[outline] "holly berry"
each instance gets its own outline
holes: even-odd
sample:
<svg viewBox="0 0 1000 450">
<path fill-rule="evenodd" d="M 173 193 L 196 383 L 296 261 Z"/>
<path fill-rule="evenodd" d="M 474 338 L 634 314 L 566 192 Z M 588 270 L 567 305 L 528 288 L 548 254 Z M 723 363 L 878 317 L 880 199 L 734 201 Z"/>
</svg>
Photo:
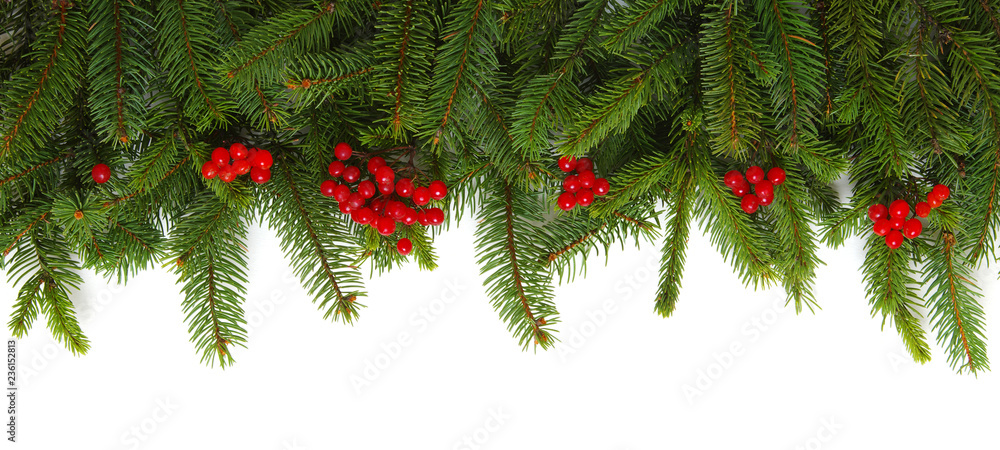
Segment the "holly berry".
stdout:
<svg viewBox="0 0 1000 450">
<path fill-rule="evenodd" d="M 774 200 L 774 196 L 773 191 L 768 195 L 764 196 L 764 195 L 757 194 L 761 206 L 768 206 L 772 204 Z"/>
<path fill-rule="evenodd" d="M 224 165 L 229 164 L 230 160 L 230 155 L 229 151 L 222 147 L 217 147 L 219 148 L 214 149 L 211 156 L 211 160 L 215 162 L 220 168 Z"/>
<path fill-rule="evenodd" d="M 931 194 L 939 198 L 943 201 L 948 199 L 950 195 L 950 189 L 946 185 L 938 184 L 932 189 Z"/>
<path fill-rule="evenodd" d="M 444 213 L 442 209 L 438 208 L 430 208 L 426 210 L 427 220 L 431 226 L 436 226 L 444 224 Z"/>
<path fill-rule="evenodd" d="M 903 234 L 897 230 L 892 230 L 885 235 L 885 242 L 887 246 L 891 249 L 897 249 L 903 244 L 904 238 Z"/>
<path fill-rule="evenodd" d="M 402 219 L 403 223 L 407 225 L 411 225 L 417 222 L 418 213 L 412 208 L 407 207 L 404 214 Z"/>
<path fill-rule="evenodd" d="M 258 149 L 258 151 L 251 162 L 252 167 L 258 167 L 262 169 L 270 169 L 273 164 L 273 159 L 271 154 L 269 151 L 262 149 Z"/>
<path fill-rule="evenodd" d="M 774 194 L 774 185 L 770 181 L 766 180 L 762 180 L 754 186 L 754 190 L 756 195 L 761 198 L 766 197 L 771 197 L 773 200 Z"/>
<path fill-rule="evenodd" d="M 756 184 L 765 179 L 765 174 L 762 168 L 758 166 L 752 166 L 747 169 L 746 176 L 747 180 L 752 184 Z"/>
<path fill-rule="evenodd" d="M 588 171 L 592 171 L 594 167 L 592 160 L 588 158 L 580 158 L 577 162 L 575 169 L 578 173 L 586 172 Z"/>
<path fill-rule="evenodd" d="M 250 171 L 251 167 L 250 162 L 245 159 L 240 159 L 235 161 L 234 161 L 232 165 L 232 169 L 236 175 L 242 175 L 246 174 Z"/>
<path fill-rule="evenodd" d="M 905 219 L 909 215 L 910 211 L 910 207 L 908 203 L 904 200 L 899 199 L 892 202 L 889 207 L 889 213 L 891 217 L 896 218 L 901 218 Z"/>
<path fill-rule="evenodd" d="M 428 187 L 432 199 L 439 200 L 444 199 L 448 192 L 446 184 L 440 180 L 432 181 Z"/>
<path fill-rule="evenodd" d="M 564 211 L 568 211 L 574 208 L 577 202 L 577 198 L 573 193 L 569 192 L 564 192 L 557 198 L 557 203 L 558 207 Z"/>
<path fill-rule="evenodd" d="M 328 197 L 332 197 L 336 189 L 339 185 L 335 182 L 331 180 L 324 180 L 320 185 L 320 191 L 323 196 Z"/>
<path fill-rule="evenodd" d="M 887 235 L 892 229 L 890 222 L 886 218 L 881 218 L 874 222 L 873 231 L 876 235 L 883 236 Z"/>
<path fill-rule="evenodd" d="M 349 187 L 345 185 L 337 185 L 333 192 L 333 196 L 338 202 L 342 203 L 346 203 L 350 196 L 351 192 Z"/>
<path fill-rule="evenodd" d="M 106 182 L 110 179 L 110 168 L 106 164 L 100 163 L 95 165 L 92 169 L 92 177 L 95 182 L 99 184 L 102 184 Z"/>
<path fill-rule="evenodd" d="M 751 194 L 746 194 L 748 195 L 744 195 L 741 201 L 741 209 L 748 214 L 752 214 L 756 212 L 760 204 L 759 198 L 755 195 Z"/>
<path fill-rule="evenodd" d="M 382 194 L 387 196 L 392 194 L 393 193 L 395 189 L 395 185 L 394 184 L 390 182 L 391 183 L 381 183 L 378 185 L 378 189 Z"/>
<path fill-rule="evenodd" d="M 774 167 L 768 171 L 767 175 L 767 179 L 775 186 L 781 185 L 785 182 L 786 178 L 786 172 L 782 169 L 778 167 Z"/>
<path fill-rule="evenodd" d="M 217 164 L 213 161 L 206 161 L 203 165 L 201 169 L 202 176 L 206 179 L 211 179 L 215 177 L 218 173 L 219 168 Z"/>
<path fill-rule="evenodd" d="M 581 187 L 578 176 L 576 175 L 569 175 L 564 179 L 563 183 L 563 187 L 566 192 L 572 193 L 576 193 Z"/>
<path fill-rule="evenodd" d="M 385 202 L 384 199 L 379 198 L 381 199 L 376 199 L 371 202 L 370 206 L 373 211 L 377 214 L 382 212 L 383 211 L 385 206 Z"/>
<path fill-rule="evenodd" d="M 360 194 L 358 192 L 354 192 L 349 195 L 347 203 L 349 203 L 352 207 L 354 209 L 360 208 L 364 206 L 366 202 L 364 197 Z"/>
<path fill-rule="evenodd" d="M 356 223 L 363 224 L 368 224 L 375 220 L 375 214 L 371 209 L 367 207 L 363 207 L 354 211 L 352 214 L 352 218 Z"/>
<path fill-rule="evenodd" d="M 334 152 L 334 156 L 338 159 L 342 161 L 349 159 L 351 157 L 352 151 L 351 147 L 348 143 L 341 142 L 335 145 Z"/>
<path fill-rule="evenodd" d="M 407 238 L 401 238 L 397 243 L 397 250 L 400 255 L 406 256 L 412 252 L 413 246 L 412 242 Z"/>
<path fill-rule="evenodd" d="M 739 171 L 735 170 L 731 170 L 725 174 L 724 179 L 724 184 L 729 187 L 732 188 L 739 186 L 745 180 L 743 176 Z"/>
<path fill-rule="evenodd" d="M 913 239 L 917 237 L 921 234 L 923 226 L 921 221 L 916 218 L 912 218 L 903 224 L 902 232 L 905 237 L 909 239 Z"/>
<path fill-rule="evenodd" d="M 924 218 L 928 217 L 931 210 L 932 209 L 929 203 L 925 202 L 920 202 L 915 205 L 915 215 L 919 217 Z"/>
<path fill-rule="evenodd" d="M 888 219 L 891 229 L 896 230 L 901 230 L 905 223 L 907 219 L 899 217 L 895 217 Z"/>
<path fill-rule="evenodd" d="M 233 160 L 242 160 L 248 157 L 248 149 L 244 144 L 240 143 L 232 143 L 229 148 L 229 153 Z"/>
<path fill-rule="evenodd" d="M 604 178 L 599 178 L 595 181 L 593 190 L 596 196 L 600 197 L 605 195 L 610 192 L 610 183 Z"/>
<path fill-rule="evenodd" d="M 580 184 L 581 188 L 592 188 L 596 181 L 596 177 L 592 171 L 584 171 L 578 173 L 578 181 Z"/>
<path fill-rule="evenodd" d="M 876 204 L 869 207 L 868 211 L 868 215 L 869 219 L 875 222 L 888 216 L 888 209 L 885 205 L 881 204 Z"/>
<path fill-rule="evenodd" d="M 226 183 L 232 182 L 235 178 L 236 174 L 233 170 L 231 165 L 225 163 L 220 169 L 218 175 L 219 179 Z"/>
<path fill-rule="evenodd" d="M 335 178 L 340 177 L 343 173 L 346 167 L 343 162 L 338 160 L 339 161 L 333 161 L 329 166 L 328 171 L 331 176 Z"/>
<path fill-rule="evenodd" d="M 349 202 L 343 201 L 345 202 L 340 202 L 338 203 L 338 207 L 339 211 L 343 214 L 351 214 L 353 210 L 353 208 Z"/>
<path fill-rule="evenodd" d="M 943 201 L 940 197 L 933 195 L 933 193 L 928 193 L 927 197 L 927 201 L 928 205 L 932 208 L 935 208 L 940 207 Z"/>
<path fill-rule="evenodd" d="M 402 202 L 396 201 L 390 201 L 385 205 L 385 210 L 386 214 L 394 219 L 399 219 L 403 217 L 405 213 L 406 206 Z"/>
<path fill-rule="evenodd" d="M 256 167 L 252 167 L 250 171 L 250 177 L 255 183 L 262 184 L 266 182 L 271 178 L 271 174 L 270 170 L 264 168 Z"/>
<path fill-rule="evenodd" d="M 359 184 L 357 189 L 359 194 L 366 199 L 372 198 L 376 192 L 376 185 L 369 180 L 365 180 L 360 183 Z"/>
<path fill-rule="evenodd" d="M 421 206 L 425 205 L 429 202 L 431 198 L 431 194 L 429 189 L 425 187 L 418 187 L 414 189 L 413 200 L 416 205 Z"/>
<path fill-rule="evenodd" d="M 745 179 L 741 184 L 737 186 L 732 188 L 733 194 L 738 197 L 742 197 L 746 195 L 750 192 L 750 185 Z"/>
<path fill-rule="evenodd" d="M 357 167 L 353 166 L 349 166 L 344 169 L 342 176 L 345 182 L 352 183 L 357 182 L 360 177 L 360 171 Z"/>
<path fill-rule="evenodd" d="M 375 179 L 379 184 L 387 183 L 391 183 L 394 181 L 395 175 L 394 171 L 390 167 L 386 166 L 382 166 L 377 168 L 375 172 Z"/>
<path fill-rule="evenodd" d="M 561 171 L 566 172 L 572 172 L 576 167 L 578 163 L 575 157 L 571 156 L 561 156 L 558 161 L 558 165 Z"/>
<path fill-rule="evenodd" d="M 386 166 L 386 162 L 383 157 L 376 156 L 371 158 L 370 158 L 367 164 L 367 168 L 370 173 L 375 174 L 376 170 L 381 167 Z"/>
<path fill-rule="evenodd" d="M 429 226 L 430 222 L 428 221 L 427 216 L 425 211 L 421 211 L 417 212 L 417 222 L 421 225 L 425 226 Z"/>
<path fill-rule="evenodd" d="M 594 200 L 594 192 L 590 189 L 582 189 L 576 193 L 576 199 L 578 204 L 582 206 L 588 206 L 592 204 Z"/>
<path fill-rule="evenodd" d="M 254 148 L 256 147 L 252 147 L 248 149 L 246 160 L 251 163 L 252 166 L 254 164 L 254 160 L 259 150 L 260 149 Z"/>
<path fill-rule="evenodd" d="M 411 180 L 405 178 L 397 181 L 395 187 L 395 191 L 397 195 L 404 198 L 408 198 L 412 196 L 414 190 L 414 186 Z"/>
</svg>

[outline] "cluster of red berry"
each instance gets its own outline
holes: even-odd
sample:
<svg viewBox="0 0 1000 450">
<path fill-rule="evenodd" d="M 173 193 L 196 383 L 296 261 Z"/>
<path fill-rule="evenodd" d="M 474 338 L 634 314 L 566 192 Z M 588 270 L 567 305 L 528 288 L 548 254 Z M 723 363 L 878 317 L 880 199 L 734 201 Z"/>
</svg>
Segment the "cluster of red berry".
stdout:
<svg viewBox="0 0 1000 450">
<path fill-rule="evenodd" d="M 260 185 L 267 182 L 271 176 L 270 169 L 273 163 L 273 158 L 269 151 L 256 148 L 248 148 L 242 143 L 232 143 L 229 148 L 219 147 L 212 152 L 211 159 L 203 164 L 201 171 L 204 179 L 211 179 L 218 176 L 220 180 L 226 183 L 232 182 L 237 176 L 249 173 L 252 180 Z"/>
<path fill-rule="evenodd" d="M 594 166 L 592 160 L 583 157 L 578 160 L 572 156 L 563 156 L 558 161 L 558 166 L 564 172 L 568 173 L 576 171 L 575 175 L 568 175 L 563 182 L 564 192 L 558 197 L 557 202 L 559 208 L 565 211 L 571 210 L 578 204 L 583 207 L 591 205 L 596 197 L 605 196 L 610 190 L 610 183 L 604 178 L 596 178 L 593 170 Z"/>
<path fill-rule="evenodd" d="M 913 239 L 922 234 L 923 224 L 918 218 L 926 218 L 932 209 L 941 205 L 950 195 L 950 190 L 947 186 L 938 184 L 928 193 L 926 202 L 918 202 L 914 207 L 915 217 L 906 220 L 910 213 L 910 205 L 904 200 L 895 200 L 887 207 L 882 204 L 876 204 L 869 207 L 867 216 L 874 222 L 873 231 L 876 235 L 884 236 L 886 245 L 891 249 L 897 249 L 903 244 L 904 238 Z"/>
<path fill-rule="evenodd" d="M 770 205 L 774 199 L 774 187 L 784 183 L 786 179 L 786 174 L 784 170 L 778 167 L 771 168 L 766 175 L 760 166 L 752 166 L 746 170 L 746 179 L 738 170 L 732 170 L 726 173 L 724 180 L 725 185 L 731 188 L 734 195 L 742 198 L 741 207 L 748 215 L 756 212 L 760 206 Z M 754 193 L 750 193 L 750 184 L 753 184 Z"/>
<path fill-rule="evenodd" d="M 417 207 L 423 207 L 433 200 L 441 200 L 446 197 L 448 190 L 444 181 L 434 180 L 426 187 L 416 187 L 411 179 L 405 178 L 395 180 L 396 173 L 382 157 L 376 156 L 367 159 L 367 170 L 371 176 L 361 181 L 362 172 L 358 167 L 343 163 L 352 157 L 352 149 L 348 143 L 340 143 L 335 146 L 334 155 L 338 159 L 329 164 L 329 174 L 335 178 L 343 178 L 343 185 L 331 180 L 324 180 L 319 187 L 322 195 L 334 198 L 339 204 L 340 211 L 345 214 L 349 214 L 355 223 L 372 225 L 381 235 L 387 236 L 395 233 L 397 222 L 408 226 L 417 223 L 424 226 L 437 226 L 443 224 L 445 217 L 442 209 L 435 207 L 418 209 L 405 203 L 407 198 Z M 402 255 L 408 255 L 412 250 L 413 244 L 407 237 L 397 241 L 397 250 Z M 375 199 L 377 193 L 382 194 Z M 350 185 L 356 188 L 352 191 Z"/>
</svg>

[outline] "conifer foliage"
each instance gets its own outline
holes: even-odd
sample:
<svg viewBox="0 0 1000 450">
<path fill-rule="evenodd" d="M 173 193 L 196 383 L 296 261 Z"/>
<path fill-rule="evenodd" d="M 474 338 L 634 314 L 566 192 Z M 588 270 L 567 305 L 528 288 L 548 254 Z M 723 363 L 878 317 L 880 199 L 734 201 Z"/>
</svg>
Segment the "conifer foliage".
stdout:
<svg viewBox="0 0 1000 450">
<path fill-rule="evenodd" d="M 447 229 L 401 225 L 387 237 L 339 212 L 337 200 L 319 192 L 337 143 L 346 141 L 363 161 L 377 154 L 391 166 L 407 168 L 416 187 L 440 178 L 451 192 L 429 206 L 446 210 L 446 222 L 475 221 L 476 251 L 490 302 L 522 348 L 550 348 L 559 341 L 559 312 L 553 286 L 584 274 L 591 254 L 628 242 L 662 248 L 659 290 L 649 306 L 665 318 L 679 313 L 688 237 L 699 227 L 749 288 L 782 288 L 798 312 L 819 310 L 814 279 L 823 274 L 819 245 L 842 247 L 849 238 L 864 239 L 863 277 L 874 318 L 896 330 L 915 361 L 928 362 L 934 337 L 957 372 L 988 371 L 982 293 L 973 274 L 995 260 L 1000 208 L 1000 9 L 991 2 L 966 0 L 623 0 L 340 0 L 26 0 L 0 3 L 0 268 L 19 289 L 8 326 L 22 337 L 41 315 L 54 336 L 76 355 L 89 350 L 71 301 L 85 269 L 122 283 L 137 272 L 163 265 L 176 274 L 190 336 L 204 363 L 227 366 L 246 340 L 247 228 L 255 221 L 269 225 L 324 318 L 349 324 L 361 319 L 365 298 L 363 270 L 392 271 L 411 261 L 427 271 L 438 266 L 432 238 Z M 920 218 L 922 233 L 892 249 L 870 230 L 868 208 L 900 199 L 915 205 L 937 184 L 950 187 L 950 199 Z M 270 179 L 258 185 L 244 176 L 228 182 L 202 175 L 214 149 L 237 143 L 271 151 Z M 756 213 L 747 215 L 723 178 L 755 167 L 782 167 L 782 184 Z M 567 197 L 559 158 L 588 158 L 605 182 L 586 208 L 559 210 L 556 198 Z M 847 176 L 851 189 L 844 202 L 832 182 Z"/>
</svg>

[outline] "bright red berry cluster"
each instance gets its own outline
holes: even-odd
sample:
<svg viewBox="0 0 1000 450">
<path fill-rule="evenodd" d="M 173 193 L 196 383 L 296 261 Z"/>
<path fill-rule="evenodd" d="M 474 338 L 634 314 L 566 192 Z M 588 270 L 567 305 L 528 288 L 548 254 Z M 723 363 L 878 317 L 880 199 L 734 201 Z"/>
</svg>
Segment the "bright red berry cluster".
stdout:
<svg viewBox="0 0 1000 450">
<path fill-rule="evenodd" d="M 211 159 L 203 164 L 201 171 L 204 179 L 211 179 L 218 176 L 220 180 L 226 183 L 232 182 L 237 176 L 249 173 L 252 180 L 259 184 L 267 182 L 271 176 L 270 169 L 273 163 L 273 158 L 269 151 L 256 148 L 248 148 L 242 143 L 232 143 L 229 148 L 219 147 L 212 152 Z"/>
<path fill-rule="evenodd" d="M 336 160 L 329 165 L 328 171 L 331 177 L 342 179 L 343 185 L 331 179 L 323 181 L 320 185 L 322 195 L 336 199 L 341 212 L 350 215 L 354 223 L 371 225 L 383 236 L 394 234 L 398 222 L 408 226 L 418 223 L 424 226 L 437 226 L 444 223 L 444 211 L 440 208 L 434 207 L 424 208 L 432 200 L 443 200 L 449 190 L 442 180 L 434 180 L 425 187 L 417 187 L 409 177 L 396 180 L 396 173 L 382 157 L 376 156 L 367 159 L 365 166 L 369 175 L 362 181 L 362 171 L 357 166 L 344 164 L 352 157 L 352 149 L 348 143 L 340 143 L 335 146 L 334 153 Z M 397 251 L 402 255 L 408 255 L 413 249 L 412 241 L 404 237 L 397 242 Z"/>
<path fill-rule="evenodd" d="M 725 185 L 731 188 L 734 195 L 742 198 L 741 207 L 748 215 L 756 212 L 761 205 L 766 206 L 772 204 L 774 197 L 774 187 L 784 183 L 787 175 L 783 169 L 776 167 L 770 169 L 766 174 L 760 166 L 752 166 L 746 170 L 746 179 L 738 170 L 732 170 L 726 173 L 724 180 Z M 752 183 L 754 193 L 750 193 Z"/>
<path fill-rule="evenodd" d="M 868 217 L 874 222 L 873 231 L 876 235 L 884 236 L 886 245 L 892 249 L 898 249 L 903 243 L 905 239 L 914 239 L 922 233 L 923 225 L 919 218 L 926 218 L 932 209 L 941 205 L 950 195 L 950 191 L 947 186 L 939 184 L 935 186 L 927 196 L 927 202 L 918 202 L 914 207 L 914 217 L 908 219 L 910 212 L 910 205 L 904 200 L 895 200 L 887 207 L 882 204 L 871 205 L 868 210 Z"/>
<path fill-rule="evenodd" d="M 558 197 L 557 202 L 559 208 L 565 211 L 571 210 L 577 205 L 584 207 L 591 205 L 596 197 L 605 196 L 610 190 L 610 183 L 604 178 L 597 178 L 593 172 L 594 164 L 589 158 L 580 158 L 579 160 L 572 156 L 563 156 L 558 161 L 559 168 L 565 173 L 576 172 L 567 176 L 563 181 L 564 192 Z"/>
</svg>

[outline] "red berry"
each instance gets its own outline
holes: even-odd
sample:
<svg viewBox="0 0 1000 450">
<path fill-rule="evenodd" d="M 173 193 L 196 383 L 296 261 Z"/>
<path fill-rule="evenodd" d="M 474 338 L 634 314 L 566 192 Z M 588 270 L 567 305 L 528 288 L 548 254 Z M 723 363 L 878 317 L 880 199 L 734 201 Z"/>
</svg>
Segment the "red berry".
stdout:
<svg viewBox="0 0 1000 450">
<path fill-rule="evenodd" d="M 376 222 L 376 228 L 378 232 L 382 235 L 390 235 L 394 233 L 396 226 L 396 222 L 392 219 L 388 217 L 379 217 Z"/>
<path fill-rule="evenodd" d="M 100 163 L 95 165 L 92 169 L 92 177 L 95 182 L 99 184 L 102 184 L 106 182 L 110 179 L 110 168 L 106 164 Z"/>
<path fill-rule="evenodd" d="M 407 198 L 413 196 L 414 186 L 411 180 L 405 178 L 397 181 L 395 187 L 395 191 L 400 197 Z"/>
<path fill-rule="evenodd" d="M 231 165 L 227 164 L 220 168 L 218 175 L 219 179 L 226 183 L 232 182 L 235 178 L 236 174 L 233 170 Z"/>
<path fill-rule="evenodd" d="M 254 147 L 252 147 L 248 149 L 248 154 L 247 152 L 246 160 L 251 163 L 251 167 L 252 166 L 254 165 L 254 161 L 259 150 Z"/>
<path fill-rule="evenodd" d="M 948 199 L 950 195 L 950 189 L 946 185 L 938 184 L 932 189 L 931 194 L 939 198 L 943 201 Z"/>
<path fill-rule="evenodd" d="M 752 214 L 756 212 L 760 204 L 759 198 L 755 195 L 751 194 L 746 194 L 748 195 L 744 195 L 741 201 L 741 209 L 748 214 Z"/>
<path fill-rule="evenodd" d="M 342 174 L 344 181 L 349 183 L 353 183 L 358 181 L 360 177 L 360 171 L 357 167 L 353 166 L 349 166 L 345 168 Z"/>
<path fill-rule="evenodd" d="M 412 252 L 413 246 L 412 242 L 407 238 L 401 238 L 397 243 L 397 250 L 400 255 L 406 256 Z"/>
<path fill-rule="evenodd" d="M 770 181 L 766 180 L 762 180 L 754 186 L 754 191 L 757 196 L 761 198 L 766 197 L 771 197 L 773 200 L 774 194 L 774 185 Z"/>
<path fill-rule="evenodd" d="M 404 214 L 402 219 L 403 223 L 407 225 L 411 225 L 417 222 L 418 217 L 418 213 L 412 208 L 407 207 Z"/>
<path fill-rule="evenodd" d="M 591 205 L 594 200 L 594 192 L 590 189 L 582 189 L 576 193 L 576 199 L 578 204 L 585 207 Z"/>
<path fill-rule="evenodd" d="M 577 202 L 576 196 L 570 192 L 564 192 L 558 197 L 557 202 L 558 207 L 564 211 L 568 211 L 574 208 Z"/>
<path fill-rule="evenodd" d="M 917 237 L 921 234 L 923 226 L 921 221 L 917 218 L 913 218 L 906 221 L 902 228 L 903 235 L 909 239 L 913 239 Z"/>
<path fill-rule="evenodd" d="M 339 161 L 333 161 L 329 166 L 328 171 L 331 176 L 336 178 L 342 175 L 346 167 L 344 163 L 338 160 Z"/>
<path fill-rule="evenodd" d="M 201 169 L 202 174 L 205 179 L 211 179 L 215 177 L 218 173 L 218 165 L 213 161 L 206 161 L 203 165 Z"/>
<path fill-rule="evenodd" d="M 933 195 L 933 193 L 928 193 L 927 198 L 927 202 L 929 206 L 933 209 L 939 207 L 943 202 L 943 200 L 939 197 Z"/>
<path fill-rule="evenodd" d="M 342 142 L 335 145 L 334 154 L 336 158 L 342 161 L 349 159 L 351 157 L 352 151 L 351 146 L 346 143 Z"/>
<path fill-rule="evenodd" d="M 383 157 L 375 156 L 370 158 L 367 164 L 367 168 L 370 173 L 375 174 L 376 170 L 380 167 L 386 166 L 386 162 Z"/>
<path fill-rule="evenodd" d="M 382 166 L 377 168 L 375 172 L 375 179 L 379 184 L 387 183 L 391 183 L 394 181 L 395 175 L 394 171 L 390 167 L 386 166 Z"/>
<path fill-rule="evenodd" d="M 273 159 L 271 154 L 268 150 L 259 149 L 251 163 L 252 167 L 258 167 L 262 169 L 270 169 L 273 164 Z"/>
<path fill-rule="evenodd" d="M 581 188 L 592 188 L 596 180 L 595 175 L 590 171 L 584 171 L 578 173 L 578 180 L 580 184 Z"/>
<path fill-rule="evenodd" d="M 931 210 L 932 209 L 929 203 L 925 202 L 920 202 L 915 205 L 915 215 L 924 218 L 928 217 Z"/>
<path fill-rule="evenodd" d="M 242 160 L 248 157 L 248 149 L 244 144 L 240 143 L 232 143 L 229 148 L 229 153 L 233 160 Z"/>
<path fill-rule="evenodd" d="M 214 149 L 211 156 L 211 160 L 217 164 L 220 168 L 224 165 L 229 164 L 230 160 L 230 154 L 224 147 L 219 147 Z"/>
<path fill-rule="evenodd" d="M 768 171 L 767 175 L 767 179 L 775 186 L 781 185 L 785 182 L 786 178 L 786 174 L 784 170 L 778 167 L 774 167 Z"/>
<path fill-rule="evenodd" d="M 768 206 L 772 204 L 774 200 L 774 194 L 772 190 L 769 195 L 765 196 L 763 195 L 757 194 L 761 206 Z M 768 181 L 763 181 L 766 182 Z"/>
<path fill-rule="evenodd" d="M 368 224 L 375 220 L 375 214 L 369 207 L 363 207 L 352 212 L 352 218 L 356 223 L 363 224 Z"/>
<path fill-rule="evenodd" d="M 382 212 L 384 210 L 385 204 L 385 200 L 381 198 L 372 201 L 370 204 L 371 209 L 377 214 Z"/>
<path fill-rule="evenodd" d="M 251 167 L 250 162 L 245 159 L 241 159 L 233 162 L 232 169 L 236 175 L 242 175 L 246 174 L 250 171 Z"/>
<path fill-rule="evenodd" d="M 402 202 L 396 201 L 388 201 L 385 206 L 385 213 L 390 217 L 394 219 L 400 219 L 405 215 L 406 207 Z"/>
<path fill-rule="evenodd" d="M 883 236 L 889 233 L 892 229 L 890 222 L 886 218 L 881 218 L 876 221 L 873 225 L 873 231 L 876 235 Z"/>
<path fill-rule="evenodd" d="M 418 187 L 414 189 L 413 200 L 416 205 L 421 206 L 425 205 L 429 202 L 431 198 L 431 194 L 429 189 L 425 187 Z"/>
<path fill-rule="evenodd" d="M 326 180 L 321 183 L 320 187 L 320 191 L 323 196 L 328 197 L 332 197 L 336 189 L 339 185 L 331 180 Z"/>
<path fill-rule="evenodd" d="M 902 244 L 904 240 L 903 234 L 897 230 L 892 230 L 885 235 L 885 242 L 887 246 L 891 249 L 895 249 L 899 248 Z"/>
<path fill-rule="evenodd" d="M 577 165 L 577 161 L 575 157 L 571 156 L 563 156 L 559 158 L 558 163 L 559 168 L 564 172 L 571 172 L 575 169 Z"/>
<path fill-rule="evenodd" d="M 596 196 L 602 197 L 610 192 L 610 185 L 608 181 L 604 178 L 599 178 L 595 181 L 593 190 Z"/>
<path fill-rule="evenodd" d="M 905 223 L 906 219 L 904 218 L 894 218 L 896 217 L 888 219 L 888 220 L 890 224 L 890 228 L 896 230 L 901 230 Z"/>
<path fill-rule="evenodd" d="M 563 187 L 566 192 L 573 193 L 577 192 L 581 187 L 579 181 L 579 177 L 576 175 L 569 175 L 564 179 L 563 183 Z"/>
<path fill-rule="evenodd" d="M 364 197 L 360 194 L 356 192 L 350 194 L 347 201 L 352 207 L 354 209 L 360 208 L 364 206 L 366 202 Z"/>
<path fill-rule="evenodd" d="M 350 188 L 345 185 L 337 185 L 333 192 L 333 196 L 338 202 L 343 203 L 347 202 L 351 194 Z"/>
<path fill-rule="evenodd" d="M 395 189 L 395 185 L 394 184 L 390 182 L 391 183 L 381 183 L 378 185 L 378 189 L 382 194 L 387 196 L 392 194 L 393 193 Z"/>
<path fill-rule="evenodd" d="M 417 212 L 417 222 L 421 225 L 425 226 L 429 226 L 430 222 L 428 221 L 427 216 L 425 211 L 421 211 Z"/>
<path fill-rule="evenodd" d="M 444 199 L 448 192 L 446 184 L 442 181 L 436 180 L 432 181 L 428 187 L 432 199 L 439 200 Z"/>
<path fill-rule="evenodd" d="M 885 205 L 881 204 L 875 204 L 870 206 L 868 210 L 868 218 L 874 222 L 880 219 L 888 217 L 888 209 Z"/>
<path fill-rule="evenodd" d="M 271 174 L 270 170 L 258 167 L 252 167 L 250 171 L 250 176 L 253 181 L 259 184 L 262 184 L 266 182 L 271 178 Z"/>
<path fill-rule="evenodd" d="M 737 186 L 732 188 L 733 194 L 738 197 L 742 197 L 746 195 L 750 192 L 750 184 L 744 179 L 741 184 Z"/>
<path fill-rule="evenodd" d="M 579 173 L 587 171 L 592 171 L 594 167 L 592 160 L 588 158 L 581 158 L 577 160 L 577 164 L 575 170 Z"/>
<path fill-rule="evenodd" d="M 432 226 L 436 226 L 444 224 L 444 213 L 442 209 L 438 208 L 430 208 L 426 210 L 427 220 Z"/>
<path fill-rule="evenodd" d="M 746 173 L 746 177 L 748 181 L 752 184 L 756 184 L 765 179 L 765 174 L 762 168 L 758 166 L 751 166 Z"/>
<path fill-rule="evenodd" d="M 735 170 L 731 170 L 725 174 L 724 179 L 724 184 L 729 187 L 733 188 L 740 185 L 744 181 L 744 177 L 739 171 Z"/>
<path fill-rule="evenodd" d="M 359 194 L 366 199 L 372 198 L 376 194 L 376 189 L 375 184 L 369 180 L 365 180 L 360 182 L 357 189 Z"/>
<path fill-rule="evenodd" d="M 899 199 L 892 202 L 889 207 L 889 213 L 891 217 L 896 218 L 905 218 L 909 215 L 910 211 L 910 207 L 908 203 L 904 200 Z"/>
</svg>

